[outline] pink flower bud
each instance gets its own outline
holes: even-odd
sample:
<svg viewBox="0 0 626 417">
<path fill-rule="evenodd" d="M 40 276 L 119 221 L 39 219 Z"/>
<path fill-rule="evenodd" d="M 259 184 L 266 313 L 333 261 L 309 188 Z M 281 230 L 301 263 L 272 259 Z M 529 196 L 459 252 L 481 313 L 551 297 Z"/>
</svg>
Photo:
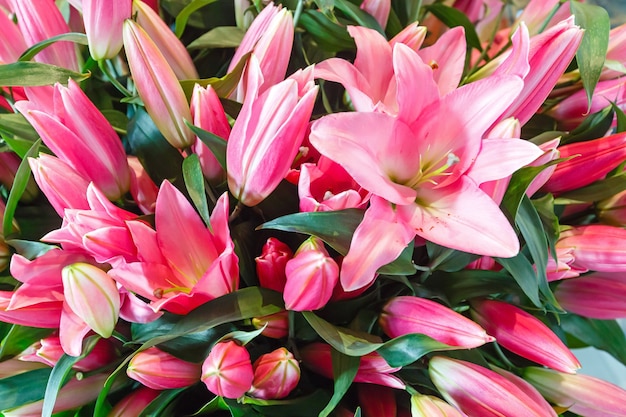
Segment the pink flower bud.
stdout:
<svg viewBox="0 0 626 417">
<path fill-rule="evenodd" d="M 202 374 L 201 378 L 209 390 L 216 395 L 227 398 L 235 399 L 240 397 L 250 390 L 254 377 L 253 369 L 249 354 L 246 348 L 238 344 L 234 341 L 218 342 L 212 349 L 202 366 Z"/>
<path fill-rule="evenodd" d="M 563 280 L 557 287 L 554 293 L 558 302 L 565 310 L 585 317 L 608 320 L 622 318 L 626 318 L 626 300 L 624 296 L 626 289 L 626 279 L 623 272 L 615 273 L 602 272 L 589 274 L 582 277 Z"/>
<path fill-rule="evenodd" d="M 391 0 L 364 0 L 361 5 L 360 8 L 368 13 L 374 17 L 378 23 L 383 29 L 386 27 L 391 8 Z"/>
<path fill-rule="evenodd" d="M 453 406 L 437 397 L 426 395 L 415 394 L 411 396 L 411 413 L 412 417 L 466 417 L 466 415 Z"/>
<path fill-rule="evenodd" d="M 376 352 L 371 352 L 361 357 L 358 370 L 353 382 L 360 382 L 385 386 L 397 389 L 405 389 L 405 384 L 393 374 L 401 369 L 392 367 Z M 332 347 L 326 343 L 316 342 L 306 346 L 300 350 L 300 354 L 303 364 L 312 371 L 333 380 L 333 372 L 331 354 Z"/>
<path fill-rule="evenodd" d="M 289 313 L 286 311 L 280 311 L 280 312 L 270 315 L 258 317 L 252 319 L 252 325 L 257 329 L 263 329 L 262 333 L 264 336 L 276 339 L 287 337 L 289 328 Z"/>
<path fill-rule="evenodd" d="M 609 198 L 596 203 L 596 207 L 598 211 L 598 215 L 602 223 L 617 226 L 626 226 L 626 191 L 622 191 Z"/>
<path fill-rule="evenodd" d="M 143 213 L 146 214 L 155 213 L 156 201 L 158 193 L 158 188 L 150 177 L 137 157 L 128 155 L 127 160 L 130 170 L 131 175 L 130 186 L 130 192 L 133 198 Z"/>
<path fill-rule="evenodd" d="M 62 273 L 65 301 L 71 310 L 79 317 L 93 330 L 104 338 L 110 337 L 117 322 L 120 308 L 120 296 L 115 282 L 106 272 L 95 266 L 85 263 L 74 263 L 63 268 Z"/>
<path fill-rule="evenodd" d="M 145 31 L 150 39 L 152 39 L 169 64 L 179 80 L 200 78 L 199 77 L 191 58 L 185 47 L 159 15 L 156 8 L 149 5 L 150 1 L 132 0 L 132 5 L 133 13 L 136 14 L 136 21 Z"/>
<path fill-rule="evenodd" d="M 566 374 L 545 368 L 529 367 L 524 370 L 523 375 L 524 379 L 531 383 L 543 396 L 555 405 L 566 408 L 571 412 L 578 415 L 594 417 L 607 416 L 619 416 L 626 415 L 626 390 L 603 380 L 582 374 Z"/>
<path fill-rule="evenodd" d="M 492 336 L 488 335 L 486 331 L 476 323 L 462 315 L 436 302 L 424 298 L 409 296 L 400 296 L 392 299 L 384 306 L 379 321 L 383 330 L 388 336 L 393 338 L 412 333 L 418 333 L 426 335 L 440 342 L 453 346 L 458 346 L 466 348 L 474 348 L 495 340 Z"/>
<path fill-rule="evenodd" d="M 132 0 L 82 0 L 83 19 L 91 56 L 97 61 L 105 59 L 112 59 L 119 53 L 123 45 L 122 34 L 123 21 L 131 17 L 131 4 Z"/>
<path fill-rule="evenodd" d="M 283 292 L 285 286 L 286 280 L 285 268 L 288 261 L 293 257 L 293 253 L 289 247 L 284 243 L 275 238 L 271 237 L 266 241 L 263 247 L 261 256 L 255 258 L 257 275 L 261 286 L 267 288 L 280 292 Z"/>
<path fill-rule="evenodd" d="M 505 348 L 527 359 L 563 372 L 573 373 L 580 368 L 580 363 L 567 347 L 563 343 L 543 322 L 525 311 L 508 303 L 494 300 L 482 300 L 473 302 L 471 311 L 473 319 L 495 337 L 497 342 Z"/>
<path fill-rule="evenodd" d="M 264 399 L 280 399 L 286 397 L 298 384 L 300 377 L 300 368 L 298 362 L 290 351 L 283 347 L 270 353 L 262 355 L 253 363 L 254 375 L 254 379 L 249 393 L 253 396 Z"/>
<path fill-rule="evenodd" d="M 357 384 L 357 390 L 359 405 L 362 410 L 363 417 L 373 417 L 386 416 L 395 417 L 397 414 L 397 407 L 394 389 L 388 387 L 369 384 Z"/>
<path fill-rule="evenodd" d="M 584 270 L 592 270 L 602 272 L 626 272 L 626 230 L 618 227 L 602 225 L 588 225 L 582 226 L 574 227 L 561 233 L 559 240 L 557 242 L 557 249 L 571 248 L 575 260 L 572 265 L 582 272 Z"/>
<path fill-rule="evenodd" d="M 538 396 L 530 396 L 522 389 L 504 377 L 495 372 L 476 364 L 468 362 L 441 356 L 436 356 L 429 361 L 429 374 L 432 381 L 444 398 L 468 415 L 485 417 L 514 416 L 544 417 L 551 416 L 556 417 L 556 414 L 549 404 Z"/>
<path fill-rule="evenodd" d="M 287 262 L 285 270 L 287 279 L 283 294 L 286 309 L 295 311 L 316 310 L 325 306 L 333 294 L 333 290 L 339 279 L 339 265 L 331 258 L 326 250 L 322 241 L 315 237 L 311 237 L 301 245 L 293 258 Z"/>
<path fill-rule="evenodd" d="M 191 122 L 192 118 L 187 100 L 176 75 L 170 65 L 157 46 L 142 27 L 130 19 L 124 22 L 123 36 L 129 67 L 138 92 L 145 105 L 146 110 L 158 128 L 170 144 L 177 148 L 183 149 L 192 145 L 195 140 L 195 135 L 185 124 L 185 120 Z"/>
<path fill-rule="evenodd" d="M 158 390 L 181 388 L 192 385 L 199 381 L 201 372 L 199 364 L 188 362 L 162 351 L 158 348 L 152 347 L 138 353 L 131 359 L 127 369 L 127 375 L 131 378 L 150 388 Z"/>
<path fill-rule="evenodd" d="M 138 417 L 143 414 L 144 409 L 162 392 L 145 387 L 142 387 L 133 391 L 117 403 L 109 413 L 107 417 Z"/>
<path fill-rule="evenodd" d="M 60 337 L 56 336 L 51 336 L 40 341 L 19 355 L 20 360 L 40 362 L 53 367 L 63 355 L 65 353 L 61 345 Z M 119 354 L 113 343 L 106 339 L 100 339 L 89 354 L 74 365 L 73 368 L 79 371 L 88 372 L 108 365 L 114 361 Z"/>
</svg>

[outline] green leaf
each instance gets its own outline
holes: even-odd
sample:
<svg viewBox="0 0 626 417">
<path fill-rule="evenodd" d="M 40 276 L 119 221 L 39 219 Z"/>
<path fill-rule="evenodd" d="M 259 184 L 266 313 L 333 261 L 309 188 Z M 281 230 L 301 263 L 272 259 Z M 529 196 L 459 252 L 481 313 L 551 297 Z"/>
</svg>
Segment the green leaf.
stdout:
<svg viewBox="0 0 626 417">
<path fill-rule="evenodd" d="M 298 416 L 299 417 L 317 417 L 324 405 L 328 403 L 331 397 L 327 390 L 318 389 L 312 393 L 296 397 L 291 399 L 271 400 L 266 400 L 245 396 L 241 400 L 242 403 L 252 405 L 255 410 L 258 410 L 261 415 L 265 416 L 288 417 Z"/>
<path fill-rule="evenodd" d="M 333 411 L 347 392 L 351 385 L 357 373 L 360 362 L 360 357 L 349 356 L 335 350 L 331 350 L 332 365 L 334 381 L 334 390 L 333 395 L 324 409 L 319 413 L 319 417 L 326 417 Z"/>
<path fill-rule="evenodd" d="M 205 189 L 205 182 L 200 163 L 199 158 L 197 154 L 192 154 L 184 159 L 182 167 L 183 175 L 188 192 L 196 208 L 207 227 L 210 227 L 210 220 L 208 204 Z"/>
<path fill-rule="evenodd" d="M 479 256 L 437 245 L 431 242 L 427 242 L 426 246 L 430 261 L 428 266 L 432 271 L 436 270 L 440 270 L 448 272 L 455 272 L 461 270 L 471 262 L 479 257 Z"/>
<path fill-rule="evenodd" d="M 378 32 L 385 37 L 385 33 L 383 29 L 373 16 L 361 9 L 356 5 L 348 1 L 344 0 L 334 0 L 334 6 L 337 10 L 341 10 L 346 16 L 361 26 L 376 30 Z"/>
<path fill-rule="evenodd" d="M 213 3 L 218 0 L 193 0 L 186 6 L 183 9 L 176 18 L 175 23 L 175 34 L 179 39 L 181 37 L 186 27 L 188 21 L 191 15 L 198 10 L 203 7 Z"/>
<path fill-rule="evenodd" d="M 614 113 L 611 106 L 608 106 L 603 109 L 586 117 L 583 122 L 568 134 L 563 136 L 560 142 L 560 146 L 567 144 L 591 140 L 603 137 L 611 127 L 614 117 Z"/>
<path fill-rule="evenodd" d="M 353 234 L 363 217 L 363 211 L 356 209 L 348 209 L 339 211 L 325 212 L 313 212 L 297 213 L 277 218 L 261 225 L 258 229 L 272 229 L 313 235 L 320 238 L 341 254 L 345 255 L 348 251 Z"/>
<path fill-rule="evenodd" d="M 617 121 L 616 133 L 621 133 L 626 131 L 626 115 L 622 109 L 614 102 L 611 102 L 611 106 L 615 114 Z"/>
<path fill-rule="evenodd" d="M 187 125 L 197 136 L 211 151 L 215 157 L 222 168 L 226 171 L 226 150 L 227 144 L 226 140 L 212 133 L 186 122 Z"/>
<path fill-rule="evenodd" d="M 623 346 L 626 346 L 626 337 L 620 325 L 614 320 L 601 320 L 585 318 L 574 314 L 567 314 L 560 316 L 560 323 L 563 330 L 586 344 L 605 351 L 613 356 L 622 363 L 626 365 L 626 351 Z"/>
<path fill-rule="evenodd" d="M 245 33 L 241 28 L 234 26 L 221 26 L 213 29 L 197 38 L 186 47 L 191 50 L 196 49 L 230 48 L 235 48 L 239 46 Z"/>
<path fill-rule="evenodd" d="M 80 356 L 75 357 L 64 354 L 61 357 L 54 366 L 50 374 L 46 388 L 42 410 L 42 417 L 48 417 L 52 416 L 54 405 L 55 405 L 57 396 L 61 388 L 66 382 L 74 364 L 88 355 L 94 347 L 100 337 L 95 335 L 86 339 L 83 343 L 83 348 Z"/>
<path fill-rule="evenodd" d="M 57 246 L 53 245 L 46 244 L 41 242 L 25 240 L 15 239 L 10 239 L 5 242 L 16 250 L 16 252 L 30 260 L 34 259 L 46 253 L 50 250 L 57 248 Z"/>
<path fill-rule="evenodd" d="M 78 82 L 89 78 L 91 74 L 82 74 L 63 68 L 46 64 L 27 61 L 29 62 L 17 62 L 8 64 L 0 65 L 0 85 L 7 87 L 11 87 L 20 86 L 25 87 L 51 85 L 56 83 L 67 84 L 68 80 L 71 78 Z"/>
<path fill-rule="evenodd" d="M 414 242 L 412 241 L 402 252 L 398 258 L 392 262 L 379 268 L 377 271 L 378 274 L 391 275 L 412 275 L 416 272 L 416 268 L 413 262 L 412 258 L 414 250 Z"/>
<path fill-rule="evenodd" d="M 244 346 L 253 340 L 260 335 L 261 335 L 264 330 L 264 327 L 259 329 L 251 331 L 243 331 L 239 330 L 228 333 L 221 338 L 221 340 L 230 340 L 230 339 L 238 341 L 242 345 Z"/>
<path fill-rule="evenodd" d="M 322 49 L 328 52 L 337 52 L 345 50 L 351 50 L 355 48 L 354 40 L 350 36 L 346 28 L 332 21 L 322 12 L 315 10 L 306 10 L 300 15 L 299 25 L 318 45 Z"/>
<path fill-rule="evenodd" d="M 183 158 L 178 150 L 169 144 L 146 111 L 142 109 L 138 109 L 128 126 L 128 133 L 127 138 L 133 154 L 137 156 L 149 175 L 156 184 L 160 185 L 163 180 L 168 180 L 180 190 L 185 188 L 183 180 L 182 169 Z"/>
<path fill-rule="evenodd" d="M 532 303 L 539 308 L 544 308 L 539 298 L 539 282 L 535 271 L 531 263 L 521 251 L 515 257 L 509 258 L 495 258 L 497 262 L 505 268 L 509 272 Z"/>
<path fill-rule="evenodd" d="M 382 346 L 381 340 L 377 337 L 367 333 L 354 331 L 343 327 L 335 326 L 309 311 L 306 311 L 301 313 L 318 335 L 338 351 L 346 355 L 359 357 L 365 355 L 374 351 Z"/>
<path fill-rule="evenodd" d="M 594 89 L 600 77 L 604 64 L 609 41 L 610 23 L 609 15 L 605 9 L 599 6 L 575 1 L 570 1 L 571 10 L 575 18 L 575 23 L 585 30 L 581 43 L 576 53 L 576 58 L 582 81 L 586 92 L 589 109 L 590 107 Z"/>
<path fill-rule="evenodd" d="M 8 357 L 16 355 L 23 351 L 34 343 L 50 335 L 54 329 L 46 329 L 15 325 L 9 325 L 11 327 L 0 343 L 0 358 L 4 359 Z"/>
<path fill-rule="evenodd" d="M 550 250 L 551 249 L 553 257 L 556 258 L 555 246 L 560 234 L 559 227 L 559 220 L 554 211 L 554 198 L 552 194 L 547 194 L 540 198 L 531 200 L 531 201 L 537 212 L 542 222 Z"/>
<path fill-rule="evenodd" d="M 72 42 L 83 45 L 88 45 L 87 37 L 85 34 L 72 32 L 73 33 L 65 33 L 58 35 L 54 36 L 43 41 L 37 43 L 29 48 L 19 57 L 18 61 L 30 61 L 40 52 L 44 49 L 52 45 L 57 42 L 62 41 Z"/>
<path fill-rule="evenodd" d="M 158 416 L 165 415 L 169 415 L 163 412 L 181 392 L 187 388 L 181 388 L 179 389 L 169 389 L 162 392 L 142 410 L 138 417 Z"/>
<path fill-rule="evenodd" d="M 41 140 L 37 140 L 33 144 L 19 165 L 6 205 L 3 221 L 3 234 L 6 238 L 10 238 L 13 234 L 13 221 L 16 209 L 19 201 L 25 191 L 30 179 L 31 170 L 28 161 L 28 157 L 34 157 L 38 156 Z"/>
<path fill-rule="evenodd" d="M 472 47 L 482 52 L 482 48 L 474 26 L 464 13 L 456 9 L 439 3 L 427 6 L 427 10 L 439 19 L 447 26 L 451 28 L 453 27 L 460 26 L 464 27 L 467 44 Z"/>
<path fill-rule="evenodd" d="M 35 140 L 39 139 L 39 135 L 26 119 L 20 113 L 9 113 L 5 114 L 0 114 L 0 133 L 2 133 L 13 136 L 13 135 L 26 140 L 30 143 L 24 152 L 25 153 Z M 22 157 L 23 157 L 23 154 L 17 153 Z"/>
<path fill-rule="evenodd" d="M 117 132 L 123 135 L 127 133 L 127 128 L 129 121 L 128 117 L 123 113 L 119 111 L 111 109 L 102 109 L 101 112 L 114 129 Z"/>
<path fill-rule="evenodd" d="M 519 287 L 513 278 L 508 274 L 503 271 L 498 272 L 486 270 L 463 270 L 458 272 L 448 273 L 444 273 L 436 271 L 428 281 L 429 285 L 445 294 L 451 305 L 455 305 L 464 300 L 479 297 L 484 297 L 492 294 L 503 293 L 514 294 L 520 291 Z"/>
<path fill-rule="evenodd" d="M 41 400 L 44 396 L 46 388 L 46 382 L 52 370 L 51 368 L 43 368 L 0 379 L 0 410 L 5 411 L 22 405 Z"/>
<path fill-rule="evenodd" d="M 212 77 L 207 79 L 191 80 L 182 80 L 180 83 L 187 98 L 190 99 L 196 84 L 205 87 L 211 85 L 219 97 L 229 97 L 238 85 L 240 79 L 251 52 L 242 56 L 236 67 L 222 78 Z"/>
<path fill-rule="evenodd" d="M 556 204 L 565 204 L 585 202 L 594 202 L 609 198 L 622 191 L 626 190 L 626 172 L 623 171 L 618 174 L 595 182 L 587 186 L 560 194 L 558 198 L 555 201 Z"/>
<path fill-rule="evenodd" d="M 377 351 L 386 361 L 391 367 L 404 367 L 418 360 L 425 355 L 432 352 L 437 351 L 457 350 L 458 347 L 448 345 L 437 341 L 425 335 L 414 333 L 395 338 L 387 342 L 381 347 Z"/>
</svg>

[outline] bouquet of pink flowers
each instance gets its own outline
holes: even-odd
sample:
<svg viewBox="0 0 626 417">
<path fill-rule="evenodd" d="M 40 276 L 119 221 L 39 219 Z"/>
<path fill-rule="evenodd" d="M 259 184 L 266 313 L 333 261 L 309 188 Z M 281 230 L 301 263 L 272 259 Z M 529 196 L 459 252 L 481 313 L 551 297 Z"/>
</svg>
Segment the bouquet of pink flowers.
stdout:
<svg viewBox="0 0 626 417">
<path fill-rule="evenodd" d="M 440 416 L 626 416 L 626 390 L 578 372 L 581 364 L 569 348 L 595 346 L 626 364 L 626 338 L 616 319 L 626 318 L 626 25 L 613 27 L 604 8 L 575 0 L 532 0 L 523 7 L 505 0 L 287 0 L 275 3 L 257 0 L 0 0 L 0 184 L 2 221 L 0 253 L 0 410 L 3 416 L 389 416 L 435 417 Z"/>
</svg>

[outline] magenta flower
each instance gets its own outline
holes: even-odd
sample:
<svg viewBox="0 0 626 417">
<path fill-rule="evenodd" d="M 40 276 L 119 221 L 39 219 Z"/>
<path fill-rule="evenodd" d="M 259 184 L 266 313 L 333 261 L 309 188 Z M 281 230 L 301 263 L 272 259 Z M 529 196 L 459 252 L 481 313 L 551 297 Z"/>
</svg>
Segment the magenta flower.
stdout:
<svg viewBox="0 0 626 417">
<path fill-rule="evenodd" d="M 162 390 L 188 387 L 194 384 L 200 380 L 201 368 L 199 364 L 188 362 L 178 358 L 155 347 L 151 347 L 134 355 L 128 365 L 126 373 L 131 378 L 139 382 L 145 386 L 157 390 Z"/>
<path fill-rule="evenodd" d="M 86 179 L 95 183 L 109 199 L 117 200 L 129 190 L 130 182 L 130 174 L 123 146 L 118 136 L 108 121 L 74 81 L 70 79 L 67 88 L 57 83 L 54 88 L 54 111 L 50 111 L 47 104 L 32 100 L 16 102 L 16 107 L 34 127 L 40 135 L 44 143 L 48 147 L 62 160 L 68 164 Z"/>
<path fill-rule="evenodd" d="M 588 225 L 584 226 L 578 226 L 561 232 L 559 240 L 557 242 L 557 249 L 565 249 L 570 248 L 574 257 L 574 261 L 571 265 L 581 272 L 588 270 L 592 270 L 602 272 L 622 272 L 626 271 L 626 251 L 624 250 L 626 241 L 626 230 L 622 228 L 618 227 L 603 225 Z"/>
<path fill-rule="evenodd" d="M 227 161 L 228 183 L 231 193 L 242 203 L 248 206 L 255 206 L 266 198 L 278 185 L 288 172 L 303 140 L 312 111 L 318 87 L 314 86 L 311 70 L 307 70 L 294 74 L 289 78 L 269 88 L 262 94 L 260 88 L 263 78 L 258 61 L 253 54 L 247 67 L 248 81 L 245 100 L 240 113 L 234 125 L 227 144 Z"/>
<path fill-rule="evenodd" d="M 482 327 L 464 316 L 434 301 L 412 296 L 400 296 L 391 299 L 384 307 L 379 319 L 380 324 L 383 330 L 388 336 L 393 338 L 412 333 L 424 334 L 442 343 L 465 348 L 473 348 L 494 341 L 493 337 L 489 335 Z"/>
<path fill-rule="evenodd" d="M 290 351 L 283 347 L 277 349 L 270 353 L 262 355 L 253 363 L 254 379 L 249 393 L 253 396 L 264 399 L 280 399 L 288 396 L 297 385 L 300 379 L 300 368 L 298 362 Z"/>
<path fill-rule="evenodd" d="M 131 6 L 132 0 L 82 0 L 83 19 L 91 56 L 95 60 L 110 59 L 115 57 L 120 51 L 123 45 L 122 32 L 123 22 L 131 17 Z"/>
<path fill-rule="evenodd" d="M 270 237 L 263 246 L 261 255 L 255 258 L 257 275 L 261 286 L 279 292 L 283 292 L 287 278 L 285 272 L 285 268 L 288 261 L 293 257 L 293 253 L 289 247 L 284 243 L 275 238 Z"/>
<path fill-rule="evenodd" d="M 251 389 L 254 376 L 253 369 L 249 354 L 246 348 L 231 340 L 215 344 L 202 366 L 202 374 L 201 379 L 207 387 L 207 389 L 216 395 L 227 398 L 238 399 Z"/>
<path fill-rule="evenodd" d="M 554 294 L 561 307 L 567 311 L 586 317 L 605 320 L 626 318 L 626 301 L 623 295 L 626 290 L 626 279 L 621 271 L 617 273 L 603 272 L 596 272 L 581 277 L 564 280 L 557 286 Z"/>
</svg>

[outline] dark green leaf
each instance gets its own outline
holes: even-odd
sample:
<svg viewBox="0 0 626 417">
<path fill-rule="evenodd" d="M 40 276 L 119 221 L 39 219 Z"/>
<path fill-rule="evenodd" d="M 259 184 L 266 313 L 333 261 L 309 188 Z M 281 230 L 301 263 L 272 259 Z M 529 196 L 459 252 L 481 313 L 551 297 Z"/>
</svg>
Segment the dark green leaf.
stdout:
<svg viewBox="0 0 626 417">
<path fill-rule="evenodd" d="M 318 45 L 322 49 L 329 52 L 338 52 L 344 50 L 350 50 L 355 48 L 354 40 L 350 36 L 346 28 L 331 20 L 322 12 L 315 10 L 305 10 L 300 17 L 299 24 L 305 31 Z"/>
<path fill-rule="evenodd" d="M 13 221 L 16 209 L 19 201 L 27 187 L 30 180 L 31 170 L 28 161 L 28 157 L 34 157 L 38 156 L 41 140 L 37 140 L 33 144 L 20 164 L 15 177 L 6 205 L 3 221 L 3 234 L 7 239 L 13 236 Z"/>
<path fill-rule="evenodd" d="M 560 317 L 562 327 L 565 331 L 581 341 L 589 345 L 605 351 L 613 356 L 622 363 L 626 365 L 626 337 L 620 325 L 614 320 L 601 320 L 585 318 L 574 314 L 567 314 Z"/>
<path fill-rule="evenodd" d="M 156 184 L 160 185 L 162 181 L 168 180 L 180 190 L 185 189 L 182 174 L 182 168 L 183 158 L 178 150 L 169 144 L 158 129 L 149 115 L 142 109 L 138 109 L 136 113 L 129 123 L 127 138 L 133 154 L 137 156 L 149 175 Z"/>
<path fill-rule="evenodd" d="M 366 27 L 378 31 L 381 35 L 385 36 L 385 33 L 383 29 L 373 16 L 372 16 L 358 7 L 358 6 L 345 0 L 334 0 L 334 6 L 337 10 L 341 10 L 346 16 L 355 22 L 360 26 Z"/>
<path fill-rule="evenodd" d="M 193 0 L 187 5 L 186 5 L 176 18 L 175 23 L 175 33 L 177 37 L 181 37 L 186 27 L 188 21 L 191 15 L 198 10 L 203 7 L 213 3 L 218 0 Z"/>
<path fill-rule="evenodd" d="M 127 134 L 127 128 L 129 121 L 128 117 L 123 113 L 119 111 L 111 109 L 103 109 L 101 111 L 104 116 L 114 129 L 117 132 L 121 134 Z"/>
<path fill-rule="evenodd" d="M 54 366 L 50 374 L 46 388 L 42 411 L 42 417 L 49 417 L 52 415 L 54 406 L 56 402 L 57 396 L 61 388 L 67 381 L 70 373 L 75 363 L 84 358 L 90 353 L 99 339 L 99 336 L 91 336 L 83 341 L 83 347 L 81 355 L 77 357 L 70 356 L 64 353 Z"/>
<path fill-rule="evenodd" d="M 89 78 L 90 74 L 81 74 L 67 69 L 46 64 L 27 61 L 29 62 L 17 62 L 8 64 L 0 65 L 0 85 L 7 87 L 11 87 L 20 86 L 25 87 L 51 85 L 56 83 L 67 84 L 68 80 L 71 78 L 78 82 Z"/>
<path fill-rule="evenodd" d="M 591 106 L 592 95 L 599 78 L 604 65 L 609 40 L 610 24 L 609 16 L 606 10 L 600 6 L 574 1 L 570 1 L 571 10 L 575 18 L 575 23 L 585 30 L 582 41 L 576 53 L 576 57 L 581 77 L 587 96 L 589 107 Z"/>
<path fill-rule="evenodd" d="M 212 133 L 195 126 L 187 122 L 186 123 L 187 125 L 198 137 L 211 151 L 216 158 L 221 167 L 226 171 L 226 148 L 227 144 L 226 140 Z"/>
<path fill-rule="evenodd" d="M 46 382 L 52 370 L 51 368 L 42 368 L 9 377 L 0 379 L 0 410 L 5 411 L 32 402 L 41 400 L 44 396 L 46 388 Z"/>
<path fill-rule="evenodd" d="M 11 239 L 6 241 L 6 243 L 13 247 L 16 251 L 18 253 L 26 258 L 31 260 L 36 258 L 57 247 L 58 246 L 46 244 L 41 242 L 25 240 L 15 239 Z"/>
<path fill-rule="evenodd" d="M 412 363 L 429 353 L 436 351 L 456 350 L 458 347 L 448 345 L 439 342 L 425 335 L 413 333 L 395 338 L 387 342 L 381 347 L 377 351 L 386 361 L 391 367 L 403 367 Z"/>
<path fill-rule="evenodd" d="M 615 113 L 617 121 L 616 133 L 621 133 L 626 131 L 626 115 L 622 109 L 613 102 L 611 102 L 611 106 L 613 110 Z"/>
<path fill-rule="evenodd" d="M 341 254 L 345 255 L 348 251 L 353 234 L 363 217 L 363 211 L 355 209 L 349 209 L 345 210 L 328 212 L 311 212 L 297 213 L 281 217 L 262 224 L 259 229 L 272 229 L 307 234 L 316 236 L 323 240 Z"/>
<path fill-rule="evenodd" d="M 242 400 L 242 404 L 251 404 L 262 416 L 291 417 L 295 416 L 302 417 L 317 417 L 324 405 L 328 403 L 331 397 L 329 393 L 324 390 L 318 389 L 309 395 L 299 396 L 292 399 L 274 400 L 265 400 L 244 396 Z"/>
<path fill-rule="evenodd" d="M 622 191 L 626 190 L 626 172 L 622 171 L 621 173 L 595 182 L 587 186 L 574 190 L 560 194 L 558 198 L 555 200 L 556 204 L 564 204 L 586 202 L 594 202 L 609 198 Z"/>
<path fill-rule="evenodd" d="M 350 387 L 357 373 L 360 362 L 360 357 L 349 356 L 335 350 L 331 350 L 331 354 L 334 380 L 334 392 L 329 402 L 323 410 L 319 413 L 319 417 L 326 417 L 335 409 Z"/>
<path fill-rule="evenodd" d="M 57 42 L 62 41 L 71 42 L 83 45 L 88 45 L 88 41 L 86 35 L 82 33 L 62 33 L 64 34 L 57 35 L 35 44 L 27 49 L 20 57 L 17 61 L 31 61 L 39 52 L 53 44 Z"/>
<path fill-rule="evenodd" d="M 243 30 L 235 26 L 222 26 L 215 28 L 204 34 L 190 43 L 187 48 L 191 50 L 196 49 L 230 48 L 234 48 L 238 47 L 242 40 L 245 33 Z"/>
<path fill-rule="evenodd" d="M 464 13 L 456 9 L 440 3 L 427 6 L 427 10 L 439 19 L 447 26 L 451 28 L 453 27 L 460 26 L 464 27 L 467 44 L 472 47 L 482 51 L 482 47 L 474 26 Z"/>
<path fill-rule="evenodd" d="M 540 198 L 531 200 L 532 203 L 541 219 L 550 250 L 554 258 L 556 258 L 555 246 L 560 234 L 559 227 L 559 220 L 554 211 L 554 198 L 551 194 L 547 194 Z"/>
<path fill-rule="evenodd" d="M 498 272 L 486 270 L 464 270 L 456 272 L 450 273 L 435 272 L 428 282 L 430 286 L 444 293 L 452 305 L 456 305 L 461 301 L 477 297 L 484 297 L 491 294 L 504 293 L 514 294 L 519 291 L 519 287 L 510 275 L 504 272 Z"/>
<path fill-rule="evenodd" d="M 428 266 L 432 271 L 436 270 L 440 270 L 448 272 L 455 272 L 461 270 L 471 262 L 479 257 L 479 256 L 437 245 L 428 241 L 426 245 L 430 261 Z"/>
<path fill-rule="evenodd" d="M 603 137 L 611 127 L 614 117 L 614 113 L 611 106 L 608 106 L 603 109 L 586 117 L 583 122 L 568 134 L 563 136 L 560 142 L 560 146 L 567 144 L 591 140 Z"/>
<path fill-rule="evenodd" d="M 24 153 L 29 149 L 33 142 L 39 138 L 38 134 L 30 124 L 24 117 L 24 116 L 18 113 L 8 113 L 6 114 L 0 114 L 0 133 L 4 133 L 9 135 L 18 137 L 27 140 L 29 144 Z M 15 152 L 23 158 L 23 153 Z"/>
<path fill-rule="evenodd" d="M 542 304 L 539 298 L 539 282 L 535 271 L 531 263 L 521 251 L 515 257 L 509 258 L 496 258 L 496 261 L 504 267 L 513 277 L 523 291 L 536 307 L 543 308 Z"/>
<path fill-rule="evenodd" d="M 186 388 L 182 388 L 178 389 L 172 389 L 166 390 L 160 393 L 158 397 L 153 400 L 139 415 L 139 417 L 159 416 L 164 415 L 168 415 L 163 413 L 164 409 Z"/>
<path fill-rule="evenodd" d="M 377 273 L 387 275 L 412 275 L 415 273 L 416 269 L 412 259 L 414 248 L 414 242 L 410 242 L 408 246 L 402 252 L 398 258 L 389 264 L 383 266 L 378 269 Z"/>
<path fill-rule="evenodd" d="M 205 182 L 198 155 L 192 154 L 184 159 L 182 167 L 183 175 L 188 192 L 196 208 L 206 225 L 210 228 L 210 221 L 208 204 L 205 189 Z"/>
<path fill-rule="evenodd" d="M 367 333 L 354 331 L 343 327 L 335 326 L 314 314 L 313 312 L 306 311 L 302 313 L 304 317 L 317 333 L 323 339 L 338 351 L 346 355 L 359 357 L 374 351 L 382 346 L 381 340 L 377 337 Z"/>
<path fill-rule="evenodd" d="M 29 327 L 9 324 L 11 327 L 0 343 L 0 358 L 4 359 L 17 354 L 23 351 L 34 343 L 50 335 L 54 329 L 46 329 Z"/>
</svg>

